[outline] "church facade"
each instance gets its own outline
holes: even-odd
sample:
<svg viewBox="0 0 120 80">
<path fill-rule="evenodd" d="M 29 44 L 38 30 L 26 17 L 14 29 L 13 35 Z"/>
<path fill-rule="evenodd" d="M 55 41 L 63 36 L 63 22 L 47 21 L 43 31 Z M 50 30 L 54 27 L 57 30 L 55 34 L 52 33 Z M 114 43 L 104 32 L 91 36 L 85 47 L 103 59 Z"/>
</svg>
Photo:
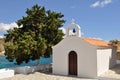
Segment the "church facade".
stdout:
<svg viewBox="0 0 120 80">
<path fill-rule="evenodd" d="M 103 40 L 99 40 L 90 38 L 81 37 L 80 26 L 78 25 L 73 22 L 67 27 L 66 32 L 66 37 L 60 42 L 56 45 L 52 47 L 53 51 L 53 74 L 66 75 L 76 75 L 78 77 L 82 77 L 95 78 L 99 76 L 103 73 L 108 70 L 115 65 L 116 65 L 116 57 L 115 48 L 109 45 L 105 42 Z M 70 32 L 71 29 L 75 29 L 75 33 L 71 35 Z"/>
</svg>

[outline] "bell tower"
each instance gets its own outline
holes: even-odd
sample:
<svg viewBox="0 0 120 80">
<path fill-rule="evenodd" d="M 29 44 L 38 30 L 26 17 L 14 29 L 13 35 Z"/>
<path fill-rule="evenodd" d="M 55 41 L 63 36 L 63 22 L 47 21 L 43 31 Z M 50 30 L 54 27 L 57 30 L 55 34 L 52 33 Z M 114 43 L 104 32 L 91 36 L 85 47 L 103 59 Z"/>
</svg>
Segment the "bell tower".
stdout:
<svg viewBox="0 0 120 80">
<path fill-rule="evenodd" d="M 66 35 L 67 37 L 72 36 L 81 37 L 81 36 L 80 26 L 79 25 L 74 23 L 74 19 L 73 18 L 71 24 L 67 26 L 66 31 Z M 72 31 L 73 31 L 73 32 L 72 33 Z"/>
</svg>

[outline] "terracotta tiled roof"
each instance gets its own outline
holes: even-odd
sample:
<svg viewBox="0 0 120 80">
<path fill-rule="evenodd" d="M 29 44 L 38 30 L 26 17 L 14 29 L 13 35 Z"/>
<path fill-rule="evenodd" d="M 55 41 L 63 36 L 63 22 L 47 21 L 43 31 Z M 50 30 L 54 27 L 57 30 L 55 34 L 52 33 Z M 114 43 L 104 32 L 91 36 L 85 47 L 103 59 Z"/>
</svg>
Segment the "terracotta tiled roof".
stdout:
<svg viewBox="0 0 120 80">
<path fill-rule="evenodd" d="M 110 47 L 112 46 L 108 45 L 108 43 L 102 40 L 95 39 L 89 38 L 82 38 L 82 39 L 90 44 L 97 46 L 104 47 Z"/>
</svg>

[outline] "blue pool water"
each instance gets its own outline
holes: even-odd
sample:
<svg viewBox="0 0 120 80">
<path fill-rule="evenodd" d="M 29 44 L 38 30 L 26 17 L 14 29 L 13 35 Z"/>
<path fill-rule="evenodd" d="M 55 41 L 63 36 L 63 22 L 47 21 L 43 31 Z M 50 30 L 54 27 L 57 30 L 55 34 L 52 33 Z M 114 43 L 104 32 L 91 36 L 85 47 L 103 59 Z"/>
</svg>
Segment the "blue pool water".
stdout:
<svg viewBox="0 0 120 80">
<path fill-rule="evenodd" d="M 29 66 L 36 65 L 37 64 L 37 60 L 31 61 L 27 63 L 23 63 L 20 65 L 16 65 L 12 62 L 10 62 L 4 57 L 6 56 L 0 56 L 0 69 L 3 68 L 9 68 L 23 66 Z M 40 60 L 40 64 L 48 64 L 52 63 L 52 57 L 48 58 L 45 58 L 41 57 Z"/>
</svg>

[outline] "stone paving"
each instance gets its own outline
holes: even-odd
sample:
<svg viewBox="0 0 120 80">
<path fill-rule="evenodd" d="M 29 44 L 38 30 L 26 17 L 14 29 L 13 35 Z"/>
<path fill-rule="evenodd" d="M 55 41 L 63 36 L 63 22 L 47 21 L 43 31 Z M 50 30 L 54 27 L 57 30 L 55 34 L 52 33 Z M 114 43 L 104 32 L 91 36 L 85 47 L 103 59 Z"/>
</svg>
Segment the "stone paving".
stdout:
<svg viewBox="0 0 120 80">
<path fill-rule="evenodd" d="M 120 64 L 117 65 L 104 73 L 105 74 L 100 75 L 103 77 L 111 78 L 120 79 Z"/>
<path fill-rule="evenodd" d="M 9 78 L 1 79 L 0 80 L 99 80 L 97 79 L 91 79 L 81 78 L 69 76 L 54 75 L 51 73 L 46 73 L 36 72 L 31 74 L 25 75 L 21 74 L 17 74 L 13 77 Z M 112 68 L 100 76 L 101 77 L 103 77 L 103 79 L 98 79 L 101 80 L 107 80 L 105 79 L 110 80 L 120 80 L 120 64 L 118 65 L 117 65 L 113 68 Z"/>
<path fill-rule="evenodd" d="M 15 76 L 10 78 L 0 79 L 1 80 L 98 80 L 96 79 L 89 79 L 81 78 L 73 77 L 65 76 L 55 75 L 46 73 L 34 72 L 36 73 L 26 75 L 20 74 L 15 75 Z"/>
</svg>

